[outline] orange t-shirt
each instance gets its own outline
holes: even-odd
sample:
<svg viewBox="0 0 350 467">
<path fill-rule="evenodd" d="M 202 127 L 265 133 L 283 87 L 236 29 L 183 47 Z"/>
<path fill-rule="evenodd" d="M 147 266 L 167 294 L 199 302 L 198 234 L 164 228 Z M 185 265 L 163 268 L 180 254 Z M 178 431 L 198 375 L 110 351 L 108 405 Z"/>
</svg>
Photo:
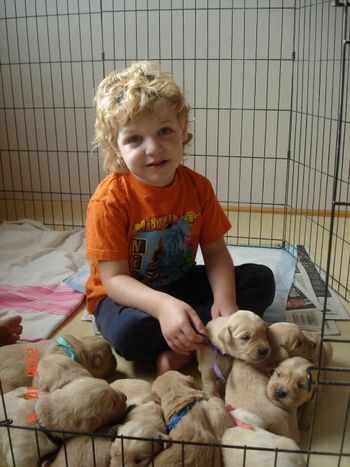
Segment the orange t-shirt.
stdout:
<svg viewBox="0 0 350 467">
<path fill-rule="evenodd" d="M 88 205 L 86 227 L 86 253 L 91 262 L 91 273 L 86 286 L 88 312 L 92 314 L 100 300 L 106 296 L 99 274 L 98 260 L 128 260 L 131 275 L 151 287 L 156 288 L 176 280 L 183 276 L 194 264 L 198 246 L 211 243 L 222 237 L 231 226 L 218 201 L 208 179 L 181 164 L 177 169 L 175 181 L 169 187 L 159 188 L 143 184 L 130 174 L 111 174 L 105 177 L 98 186 Z"/>
</svg>

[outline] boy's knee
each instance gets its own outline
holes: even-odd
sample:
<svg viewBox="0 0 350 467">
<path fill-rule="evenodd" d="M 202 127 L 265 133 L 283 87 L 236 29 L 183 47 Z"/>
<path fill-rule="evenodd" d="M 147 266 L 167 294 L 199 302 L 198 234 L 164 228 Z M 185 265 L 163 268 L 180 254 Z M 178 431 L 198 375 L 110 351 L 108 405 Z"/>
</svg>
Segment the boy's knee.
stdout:
<svg viewBox="0 0 350 467">
<path fill-rule="evenodd" d="M 127 360 L 152 360 L 157 356 L 161 349 L 163 342 L 161 339 L 161 332 L 156 329 L 154 329 L 156 325 L 160 326 L 157 321 L 151 318 L 146 320 L 135 321 L 131 324 L 126 323 L 123 325 L 118 326 L 114 333 L 112 341 L 109 341 L 118 354 Z"/>
<path fill-rule="evenodd" d="M 144 339 L 140 338 L 139 333 L 137 330 L 137 325 L 132 326 L 119 326 L 114 330 L 113 334 L 109 336 L 108 340 L 117 353 L 118 354 L 127 360 L 133 360 L 139 358 L 139 347 L 143 345 Z"/>
<path fill-rule="evenodd" d="M 264 309 L 268 308 L 272 303 L 274 299 L 275 295 L 275 292 L 276 288 L 274 275 L 272 270 L 268 267 L 264 265 L 261 265 L 261 282 L 264 286 L 265 290 L 264 299 L 265 297 Z"/>
<path fill-rule="evenodd" d="M 273 302 L 275 294 L 275 281 L 273 272 L 269 267 L 259 264 L 249 263 L 238 267 L 238 288 L 237 292 L 238 296 L 238 304 L 240 308 L 250 309 L 260 316 L 262 316 L 264 312 Z"/>
<path fill-rule="evenodd" d="M 274 296 L 275 290 L 275 280 L 273 272 L 269 267 L 264 265 L 260 265 L 261 271 L 261 282 L 265 284 L 267 290 L 271 290 Z"/>
</svg>

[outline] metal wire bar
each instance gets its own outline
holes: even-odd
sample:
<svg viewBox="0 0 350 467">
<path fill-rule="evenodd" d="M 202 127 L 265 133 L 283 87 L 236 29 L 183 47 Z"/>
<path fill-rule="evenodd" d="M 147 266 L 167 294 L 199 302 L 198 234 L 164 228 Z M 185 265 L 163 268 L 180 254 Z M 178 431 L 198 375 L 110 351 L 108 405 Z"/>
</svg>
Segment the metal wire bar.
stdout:
<svg viewBox="0 0 350 467">
<path fill-rule="evenodd" d="M 327 272 L 326 296 L 328 287 L 333 285 L 344 298 L 349 299 L 350 287 L 348 221 L 350 192 L 347 141 L 350 121 L 348 108 L 349 60 L 346 12 L 349 1 L 335 1 L 335 9 L 329 1 L 279 1 L 175 0 L 111 1 L 41 2 L 0 0 L 1 43 L 0 92 L 0 113 L 3 130 L 0 145 L 0 194 L 3 202 L 2 219 L 7 220 L 33 216 L 56 229 L 83 227 L 87 200 L 103 175 L 98 152 L 91 153 L 94 114 L 93 95 L 100 80 L 111 70 L 139 59 L 156 60 L 175 74 L 193 108 L 195 139 L 186 163 L 209 177 L 227 213 L 233 218 L 234 232 L 227 235 L 227 242 L 253 245 L 286 247 L 296 244 L 309 244 L 317 270 Z M 318 367 L 317 385 L 347 387 L 348 367 Z M 324 336 L 323 328 L 321 341 L 349 345 L 349 340 Z M 323 381 L 319 373 L 324 370 L 336 377 Z M 282 236 L 279 231 L 277 218 L 282 211 Z M 340 55 L 339 31 L 342 35 L 343 51 Z M 349 456 L 341 449 L 338 458 Z M 16 429 L 5 421 L 5 429 Z M 335 272 L 339 262 L 341 273 Z M 345 439 L 346 421 L 342 432 Z"/>
</svg>

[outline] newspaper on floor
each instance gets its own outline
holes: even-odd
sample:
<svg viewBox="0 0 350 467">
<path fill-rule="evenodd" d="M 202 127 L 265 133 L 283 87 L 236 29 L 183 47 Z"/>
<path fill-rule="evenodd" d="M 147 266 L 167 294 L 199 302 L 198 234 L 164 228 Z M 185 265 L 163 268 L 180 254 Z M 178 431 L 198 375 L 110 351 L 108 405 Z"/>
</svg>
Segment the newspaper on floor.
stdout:
<svg viewBox="0 0 350 467">
<path fill-rule="evenodd" d="M 290 290 L 285 317 L 287 322 L 293 322 L 303 329 L 313 331 L 320 333 L 322 329 L 322 323 L 326 286 L 325 280 L 317 270 L 306 248 L 302 245 L 297 245 L 298 262 L 292 286 Z M 336 324 L 336 320 L 349 320 L 350 318 L 339 299 L 336 293 L 328 287 L 327 295 L 326 312 L 324 327 L 324 335 L 338 335 L 340 332 Z"/>
</svg>

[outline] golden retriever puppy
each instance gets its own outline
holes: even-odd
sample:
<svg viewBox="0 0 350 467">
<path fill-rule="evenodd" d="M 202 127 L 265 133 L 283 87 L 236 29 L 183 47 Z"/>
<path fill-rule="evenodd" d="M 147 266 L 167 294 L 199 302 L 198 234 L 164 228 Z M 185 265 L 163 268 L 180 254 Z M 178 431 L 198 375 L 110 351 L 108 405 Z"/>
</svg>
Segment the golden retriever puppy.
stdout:
<svg viewBox="0 0 350 467">
<path fill-rule="evenodd" d="M 109 434 L 110 426 L 105 426 L 95 432 L 93 436 L 84 435 L 74 436 L 66 440 L 64 446 L 61 447 L 54 460 L 50 463 L 50 467 L 65 467 L 70 466 L 97 467 L 110 467 L 110 451 L 113 439 L 102 435 Z"/>
<path fill-rule="evenodd" d="M 12 459 L 10 447 L 9 436 L 11 437 L 12 447 L 16 464 L 19 467 L 27 467 L 31 465 L 35 466 L 39 458 L 36 447 L 36 432 L 17 428 L 10 429 L 9 434 L 7 430 L 3 428 L 0 431 L 0 463 L 1 467 L 9 467 L 14 465 Z M 8 419 L 12 419 L 13 425 L 33 428 L 37 427 L 37 424 L 34 409 L 36 403 L 36 399 L 26 399 L 27 387 L 21 387 L 4 394 L 5 405 Z M 57 445 L 47 437 L 41 431 L 37 431 L 37 441 L 41 453 L 46 454 L 57 450 Z M 3 409 L 2 404 L 0 404 L 0 420 L 6 419 Z"/>
<path fill-rule="evenodd" d="M 91 377 L 92 375 L 81 365 L 67 356 L 59 354 L 52 354 L 39 361 L 37 376 L 34 377 L 33 382 L 33 386 L 38 388 L 42 391 L 49 392 L 61 388 L 66 384 L 75 379 L 81 377 Z"/>
<path fill-rule="evenodd" d="M 316 369 L 319 364 L 323 367 L 325 367 L 331 364 L 333 356 L 333 348 L 331 342 L 322 342 L 321 337 L 314 332 L 310 331 L 306 331 L 302 331 L 307 337 L 307 338 L 315 342 L 315 353 L 308 358 L 315 366 Z M 300 407 L 298 413 L 298 421 L 300 429 L 305 430 L 309 428 L 312 415 L 313 405 L 313 401 L 309 401 L 311 402 L 307 402 Z M 323 387 L 319 384 L 317 387 L 317 394 L 319 398 L 322 393 Z M 320 371 L 320 379 L 326 379 L 326 371 Z"/>
<path fill-rule="evenodd" d="M 163 415 L 162 409 L 159 403 L 153 400 L 148 400 L 136 405 L 127 415 L 123 423 L 118 426 L 117 431 L 118 438 L 113 441 L 110 452 L 110 467 L 144 467 L 149 465 L 156 454 L 162 450 L 163 446 L 162 439 L 166 437 L 167 430 Z M 131 439 L 135 437 L 140 439 Z M 121 439 L 120 437 L 126 437 Z"/>
<path fill-rule="evenodd" d="M 127 401 L 129 406 L 135 404 L 140 404 L 146 401 L 148 401 L 151 395 L 151 388 L 152 386 L 150 382 L 140 379 L 126 378 L 124 379 L 119 379 L 114 381 L 110 384 L 112 388 L 120 391 L 124 393 L 127 397 Z"/>
<path fill-rule="evenodd" d="M 223 467 L 240 467 L 244 465 L 246 467 L 305 467 L 306 463 L 301 453 L 298 445 L 291 439 L 287 437 L 274 434 L 266 430 L 266 425 L 262 418 L 250 412 L 240 409 L 231 410 L 231 415 L 235 421 L 236 426 L 226 430 L 222 438 L 222 445 L 228 445 L 241 446 L 241 448 L 222 448 Z M 276 452 L 275 449 L 290 450 L 295 452 Z M 272 451 L 259 450 L 259 448 L 270 448 Z M 245 450 L 243 446 L 248 446 L 249 448 Z M 250 448 L 257 448 L 256 450 Z"/>
<path fill-rule="evenodd" d="M 158 454 L 154 461 L 154 465 L 160 467 L 168 466 L 174 467 L 181 466 L 202 467 L 208 465 L 215 467 L 221 466 L 221 450 L 212 446 L 195 445 L 190 442 L 207 443 L 219 443 L 226 428 L 233 426 L 232 420 L 225 407 L 223 400 L 217 397 L 207 398 L 205 393 L 199 389 L 199 385 L 192 376 L 187 376 L 177 371 L 168 371 L 155 379 L 152 388 L 152 395 L 160 402 L 168 429 L 170 441 L 170 446 Z M 189 442 L 189 444 L 171 443 L 171 440 Z"/>
<path fill-rule="evenodd" d="M 64 446 L 61 447 L 50 467 L 66 467 L 66 458 L 69 465 L 80 465 L 85 467 L 97 465 L 99 467 L 110 467 L 111 463 L 111 450 L 113 442 L 112 436 L 117 436 L 119 424 L 127 425 L 127 423 L 130 419 L 130 415 L 127 414 L 128 410 L 119 420 L 113 420 L 113 425 L 106 425 L 93 434 L 93 439 L 89 436 L 74 436 L 66 441 Z M 115 391 L 124 393 L 127 398 L 127 402 L 129 407 L 134 404 L 142 404 L 149 399 L 151 392 L 151 383 L 140 379 L 125 378 L 114 381 L 110 385 Z M 150 410 L 146 415 L 145 411 L 138 410 L 142 419 L 138 422 L 147 429 L 149 422 L 152 424 L 152 416 L 149 420 Z M 113 463 L 117 462 L 115 450 L 113 452 Z M 131 432 L 127 435 L 136 436 L 131 426 Z M 124 440 L 124 447 L 129 441 Z M 162 412 L 159 418 L 163 421 Z M 111 437 L 103 436 L 104 434 L 111 435 Z M 144 423 L 146 418 L 147 424 Z"/>
<path fill-rule="evenodd" d="M 299 433 L 297 413 L 299 407 L 307 401 L 311 399 L 312 395 L 307 389 L 308 387 L 307 383 L 308 379 L 307 368 L 312 366 L 311 362 L 299 357 L 295 357 L 284 361 L 280 365 L 289 364 L 291 372 L 297 380 L 299 377 L 300 387 L 296 388 L 293 384 L 293 397 L 292 390 L 288 390 L 289 397 L 282 398 L 282 390 L 279 396 L 280 402 L 278 399 L 278 393 L 274 393 L 274 389 L 279 367 L 275 369 L 275 377 L 272 377 L 269 387 L 269 398 L 267 389 L 270 379 L 267 373 L 249 365 L 245 362 L 240 360 L 234 360 L 226 387 L 225 398 L 226 404 L 235 407 L 249 411 L 261 417 L 266 425 L 266 429 L 276 434 L 292 438 L 295 442 L 299 442 Z M 291 359 L 300 359 L 295 361 L 295 365 L 291 364 Z M 288 405 L 287 398 L 290 402 Z"/>
<path fill-rule="evenodd" d="M 303 330 L 302 332 L 306 338 L 314 343 L 314 352 L 307 355 L 299 355 L 311 361 L 316 365 L 318 365 L 320 352 L 322 352 L 321 357 L 321 366 L 327 366 L 331 363 L 333 356 L 333 348 L 331 342 L 322 342 L 320 336 L 314 332 L 310 331 Z"/>
<path fill-rule="evenodd" d="M 288 410 L 291 407 L 297 406 L 298 425 L 300 429 L 307 429 L 310 423 L 312 410 L 312 400 L 315 389 L 312 385 L 311 376 L 308 372 L 313 367 L 312 362 L 301 357 L 293 357 L 282 362 L 276 367 L 271 377 L 267 386 L 267 395 L 272 402 L 277 405 Z"/>
<path fill-rule="evenodd" d="M 113 389 L 105 380 L 97 378 L 86 377 L 82 377 L 73 380 L 62 388 L 49 393 L 41 393 L 38 399 L 35 408 L 42 426 L 48 429 L 60 428 L 70 431 L 90 432 L 95 430 L 106 424 L 111 423 L 122 414 L 126 412 L 127 407 L 125 394 Z"/>
<path fill-rule="evenodd" d="M 113 390 L 105 380 L 88 377 L 83 377 L 75 379 L 63 387 L 50 393 L 38 392 L 38 398 L 27 399 L 26 388 L 19 388 L 4 395 L 7 412 L 7 416 L 13 420 L 13 424 L 28 427 L 38 427 L 53 430 L 92 432 L 107 424 L 112 422 L 126 412 L 126 397 L 123 393 Z M 11 434 L 12 446 L 17 467 L 24 467 L 36 465 L 40 458 L 37 448 L 35 431 L 30 430 L 12 429 Z M 42 431 L 37 431 L 38 442 L 41 456 L 57 450 L 63 435 L 59 433 L 52 433 L 53 437 L 49 437 Z M 0 430 L 0 458 L 5 459 L 8 466 L 12 465 L 11 452 L 7 430 Z M 65 433 L 66 438 L 71 435 Z"/>
<path fill-rule="evenodd" d="M 49 467 L 66 467 L 66 458 L 69 465 L 75 466 L 122 467 L 141 467 L 150 465 L 152 458 L 162 449 L 163 441 L 158 439 L 161 435 L 165 436 L 166 428 L 160 404 L 149 400 L 148 403 L 144 401 L 130 410 L 120 424 L 105 426 L 94 433 L 92 442 L 91 436 L 75 436 L 67 440 L 64 447 L 61 447 L 55 459 Z M 97 435 L 101 434 L 119 435 L 116 439 Z M 128 438 L 121 439 L 120 436 L 124 436 Z"/>
<path fill-rule="evenodd" d="M 210 342 L 207 347 L 197 350 L 198 369 L 201 374 L 203 389 L 209 397 L 218 391 L 217 385 L 218 379 L 225 381 L 230 371 L 232 364 L 232 358 L 242 359 L 252 364 L 263 364 L 265 360 L 269 357 L 271 349 L 267 337 L 268 326 L 259 316 L 252 312 L 247 310 L 239 310 L 227 317 L 220 316 L 210 321 L 206 326 L 207 336 Z"/>
<path fill-rule="evenodd" d="M 315 354 L 316 348 L 316 344 L 314 339 L 312 339 L 299 328 L 295 323 L 283 322 L 278 322 L 270 325 L 268 329 L 268 338 L 271 345 L 271 353 L 269 361 L 264 365 L 267 367 L 273 368 L 280 362 L 290 357 L 300 356 L 311 360 Z"/>
<path fill-rule="evenodd" d="M 37 368 L 40 360 L 50 355 L 54 354 L 67 355 L 67 353 L 73 356 L 75 360 L 88 370 L 93 377 L 101 378 L 110 375 L 116 368 L 117 363 L 109 343 L 99 336 L 85 336 L 78 338 L 71 335 L 65 335 L 64 338 L 67 344 L 66 348 L 57 344 L 55 339 L 42 340 L 36 343 L 20 343 L 8 345 L 0 347 L 0 371 L 3 391 L 7 392 L 18 387 L 23 386 L 30 387 L 34 376 L 38 373 Z"/>
<path fill-rule="evenodd" d="M 300 406 L 312 398 L 313 390 L 308 374 L 308 370 L 313 367 L 312 362 L 302 357 L 292 357 L 281 362 L 275 369 L 268 382 L 266 390 L 268 398 L 277 406 L 287 410 L 293 409 Z"/>
<path fill-rule="evenodd" d="M 160 404 L 151 399 L 151 383 L 140 379 L 131 379 L 127 378 L 117 380 L 111 383 L 111 387 L 119 390 L 126 394 L 129 407 L 132 407 L 121 424 L 116 427 L 114 431 L 118 436 L 113 442 L 110 451 L 110 467 L 127 466 L 125 467 L 138 466 L 142 467 L 150 464 L 153 456 L 162 449 L 163 442 L 140 439 L 121 439 L 120 436 L 142 438 L 153 438 L 157 439 L 162 435 L 166 435 L 166 427 L 162 411 Z"/>
</svg>

